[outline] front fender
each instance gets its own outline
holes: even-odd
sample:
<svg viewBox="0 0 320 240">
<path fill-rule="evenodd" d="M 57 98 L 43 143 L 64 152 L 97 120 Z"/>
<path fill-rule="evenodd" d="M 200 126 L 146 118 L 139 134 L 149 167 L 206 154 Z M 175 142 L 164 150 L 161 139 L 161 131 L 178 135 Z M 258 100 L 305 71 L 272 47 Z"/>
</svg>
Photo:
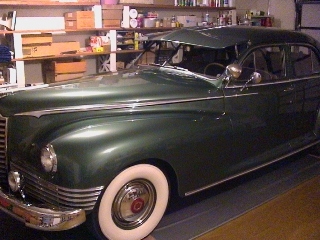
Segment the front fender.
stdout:
<svg viewBox="0 0 320 240">
<path fill-rule="evenodd" d="M 158 116 L 128 117 L 116 120 L 102 118 L 93 120 L 87 120 L 76 123 L 66 127 L 74 130 L 59 136 L 59 132 L 54 132 L 58 137 L 51 142 L 56 152 L 58 160 L 58 177 L 54 177 L 59 180 L 59 185 L 75 188 L 84 188 L 96 186 L 105 185 L 111 181 L 117 173 L 127 166 L 131 165 L 138 161 L 153 158 L 161 159 L 171 157 L 175 157 L 167 154 L 173 146 L 184 144 L 201 136 L 196 117 L 192 115 L 176 116 L 156 115 Z M 173 159 L 164 159 L 172 164 Z M 65 132 L 64 127 L 58 131 Z"/>
<path fill-rule="evenodd" d="M 58 158 L 58 171 L 52 181 L 61 186 L 69 188 L 87 188 L 106 185 L 124 168 L 145 160 L 154 159 L 165 161 L 175 172 L 178 182 L 178 189 L 180 194 L 207 184 L 215 180 L 222 173 L 212 174 L 211 169 L 215 169 L 219 164 L 218 157 L 230 155 L 230 148 L 220 148 L 230 142 L 230 120 L 220 112 L 184 112 L 174 113 L 143 114 L 113 118 L 100 118 L 92 120 L 84 120 L 62 128 L 55 132 L 57 138 L 51 141 Z M 204 172 L 203 178 L 199 178 L 199 172 Z M 64 128 L 74 129 L 66 133 Z M 65 134 L 60 135 L 59 131 Z"/>
</svg>

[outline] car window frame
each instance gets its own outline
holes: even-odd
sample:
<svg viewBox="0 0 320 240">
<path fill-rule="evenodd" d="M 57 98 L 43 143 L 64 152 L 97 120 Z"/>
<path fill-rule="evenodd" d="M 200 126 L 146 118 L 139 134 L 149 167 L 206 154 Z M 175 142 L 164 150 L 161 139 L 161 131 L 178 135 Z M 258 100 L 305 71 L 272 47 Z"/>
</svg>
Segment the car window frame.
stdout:
<svg viewBox="0 0 320 240">
<path fill-rule="evenodd" d="M 281 83 L 289 82 L 290 78 L 288 70 L 289 59 L 288 52 L 288 48 L 287 43 L 272 43 L 270 44 L 264 44 L 252 46 L 250 47 L 239 56 L 238 64 L 242 67 L 242 65 L 247 58 L 255 51 L 258 49 L 269 48 L 276 47 L 283 48 L 284 52 L 284 58 L 285 56 L 284 62 L 285 66 L 284 67 L 284 75 L 282 78 L 272 81 L 263 81 L 259 83 L 253 83 L 247 80 L 249 80 L 249 79 L 241 81 L 237 81 L 236 79 L 231 80 L 225 87 L 230 88 L 236 88 L 251 87 L 258 86 L 273 85 Z"/>
<path fill-rule="evenodd" d="M 293 62 L 293 60 L 290 53 L 291 53 L 291 47 L 294 46 L 310 48 L 314 53 L 318 59 L 319 63 L 320 61 L 320 51 L 318 48 L 311 44 L 307 43 L 287 43 L 287 47 L 288 63 L 288 72 L 290 79 L 297 80 L 302 79 L 309 78 L 315 75 L 320 75 L 320 70 L 318 73 L 314 73 L 310 75 L 300 76 L 295 76 L 293 66 L 291 63 Z"/>
</svg>

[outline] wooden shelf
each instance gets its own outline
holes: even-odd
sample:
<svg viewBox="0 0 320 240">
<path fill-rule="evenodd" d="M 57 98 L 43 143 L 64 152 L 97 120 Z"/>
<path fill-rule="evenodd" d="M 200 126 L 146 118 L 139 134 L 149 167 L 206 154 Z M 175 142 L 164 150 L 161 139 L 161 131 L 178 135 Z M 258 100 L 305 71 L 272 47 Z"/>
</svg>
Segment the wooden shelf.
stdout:
<svg viewBox="0 0 320 240">
<path fill-rule="evenodd" d="M 133 8 L 146 8 L 159 9 L 163 9 L 176 11 L 183 10 L 195 10 L 197 11 L 202 10 L 221 11 L 233 10 L 237 8 L 233 7 L 217 7 L 199 6 L 180 6 L 164 5 L 146 4 L 133 4 L 127 3 L 129 4 L 122 4 L 124 5 L 128 5 Z"/>
<path fill-rule="evenodd" d="M 117 27 L 119 28 L 112 27 L 108 27 L 110 28 L 95 28 L 75 29 L 65 29 L 45 30 L 41 29 L 37 30 L 13 30 L 15 31 L 7 30 L 0 30 L 0 34 L 4 34 L 23 33 L 53 33 L 60 34 L 58 33 L 64 34 L 69 33 L 86 32 L 105 31 L 115 30 L 124 31 L 138 31 L 136 32 L 143 31 L 158 31 L 169 30 L 178 29 L 176 28 L 168 27 L 148 28 L 125 28 Z"/>
<path fill-rule="evenodd" d="M 112 53 L 120 54 L 135 53 L 139 53 L 143 51 L 144 50 L 117 50 L 119 51 L 101 52 L 81 52 L 73 54 L 66 54 L 58 55 L 46 56 L 36 57 L 22 58 L 18 58 L 12 59 L 12 62 L 21 61 L 38 61 L 52 59 L 71 58 L 81 58 L 93 56 L 102 55 L 108 55 Z"/>
<path fill-rule="evenodd" d="M 102 31 L 119 30 L 123 28 L 117 28 L 111 27 L 113 28 L 93 28 L 75 29 L 52 29 L 45 30 L 41 29 L 31 30 L 16 30 L 12 31 L 8 30 L 0 30 L 0 34 L 4 34 L 23 33 L 58 33 L 64 34 L 66 33 L 87 32 Z"/>
<path fill-rule="evenodd" d="M 44 6 L 42 7 L 51 6 L 60 6 L 58 7 L 65 6 L 89 6 L 98 5 L 101 3 L 87 2 L 55 2 L 41 1 L 43 2 L 37 1 L 0 1 L 0 6 Z"/>
<path fill-rule="evenodd" d="M 59 6 L 57 7 L 66 6 L 89 6 L 98 5 L 101 3 L 87 2 L 63 2 L 33 1 L 28 1 L 24 0 L 26 1 L 0 1 L 0 6 L 5 6 L 3 5 L 10 6 L 44 6 L 42 7 L 51 6 Z M 220 7 L 198 6 L 177 6 L 161 4 L 160 5 L 156 4 L 140 4 L 127 3 L 121 5 L 127 5 L 134 8 L 143 8 L 164 9 L 169 9 L 177 11 L 178 10 L 188 10 L 186 9 L 195 10 L 211 10 L 216 11 L 233 10 L 237 8 L 231 7 Z"/>
</svg>

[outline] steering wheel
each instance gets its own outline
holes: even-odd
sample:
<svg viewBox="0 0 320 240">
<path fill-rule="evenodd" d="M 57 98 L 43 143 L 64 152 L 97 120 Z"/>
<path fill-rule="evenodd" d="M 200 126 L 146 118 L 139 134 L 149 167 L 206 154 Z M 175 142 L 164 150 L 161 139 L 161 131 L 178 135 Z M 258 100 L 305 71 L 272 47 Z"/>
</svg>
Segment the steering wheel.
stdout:
<svg viewBox="0 0 320 240">
<path fill-rule="evenodd" d="M 217 74 L 210 74 L 208 75 L 213 75 L 211 76 L 223 73 L 224 69 L 225 71 L 225 66 L 222 64 L 215 62 L 207 64 L 205 68 L 204 69 L 204 73 L 205 75 L 209 68 L 210 68 L 214 66 L 216 66 L 220 68 L 221 68 L 222 71 L 217 70 L 213 70 L 215 71 L 213 72 Z"/>
</svg>

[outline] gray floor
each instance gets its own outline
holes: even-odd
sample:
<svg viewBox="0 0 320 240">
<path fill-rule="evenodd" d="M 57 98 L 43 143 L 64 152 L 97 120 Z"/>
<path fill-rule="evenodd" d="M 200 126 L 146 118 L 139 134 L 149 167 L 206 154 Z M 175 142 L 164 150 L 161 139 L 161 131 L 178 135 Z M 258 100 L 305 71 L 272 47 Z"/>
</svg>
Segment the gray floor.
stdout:
<svg viewBox="0 0 320 240">
<path fill-rule="evenodd" d="M 184 199 L 172 202 L 169 207 L 168 212 L 152 235 L 157 240 L 176 240 L 192 239 L 219 226 L 224 223 L 248 211 L 281 194 L 311 178 L 320 175 L 320 157 L 304 153 L 258 171 L 214 188 L 209 191 Z M 28 228 L 2 213 L 0 213 L 0 239 L 5 240 L 24 240 L 29 239 L 38 240 L 85 240 L 92 239 L 86 228 L 81 226 L 77 228 L 64 232 L 52 233 L 37 231 Z"/>
</svg>

